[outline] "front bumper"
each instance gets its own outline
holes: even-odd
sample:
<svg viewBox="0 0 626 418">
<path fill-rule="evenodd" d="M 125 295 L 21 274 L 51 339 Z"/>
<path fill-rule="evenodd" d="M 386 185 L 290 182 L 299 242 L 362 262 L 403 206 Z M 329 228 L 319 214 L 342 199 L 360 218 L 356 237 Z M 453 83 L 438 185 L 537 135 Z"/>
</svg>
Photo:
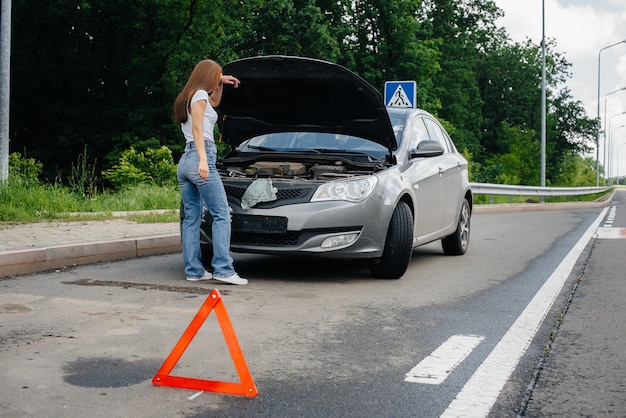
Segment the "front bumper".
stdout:
<svg viewBox="0 0 626 418">
<path fill-rule="evenodd" d="M 384 247 L 388 225 L 393 211 L 393 207 L 380 204 L 372 199 L 368 199 L 360 203 L 353 203 L 340 201 L 304 203 L 285 205 L 267 209 L 253 208 L 245 211 L 238 206 L 231 204 L 233 211 L 233 218 L 231 240 L 231 251 L 238 252 L 283 255 L 298 255 L 317 256 L 327 258 L 367 258 L 380 257 Z M 329 247 L 322 246 L 330 238 L 355 237 L 354 241 L 346 243 L 340 239 L 334 239 L 341 244 Z M 283 231 L 278 223 L 277 219 L 285 219 L 286 227 Z M 203 223 L 203 228 L 210 228 L 210 223 Z"/>
</svg>

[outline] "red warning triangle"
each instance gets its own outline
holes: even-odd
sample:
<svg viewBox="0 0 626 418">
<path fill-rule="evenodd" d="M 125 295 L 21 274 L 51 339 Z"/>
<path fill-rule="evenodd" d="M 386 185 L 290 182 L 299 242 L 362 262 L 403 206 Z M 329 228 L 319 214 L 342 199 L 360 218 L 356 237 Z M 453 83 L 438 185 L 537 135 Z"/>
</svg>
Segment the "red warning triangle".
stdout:
<svg viewBox="0 0 626 418">
<path fill-rule="evenodd" d="M 244 358 L 233 328 L 218 290 L 213 289 L 172 351 L 152 380 L 153 385 L 173 387 L 214 392 L 251 397 L 257 396 L 258 392 Z M 216 316 L 232 358 L 241 383 L 215 381 L 169 375 L 211 312 L 215 311 Z"/>
</svg>

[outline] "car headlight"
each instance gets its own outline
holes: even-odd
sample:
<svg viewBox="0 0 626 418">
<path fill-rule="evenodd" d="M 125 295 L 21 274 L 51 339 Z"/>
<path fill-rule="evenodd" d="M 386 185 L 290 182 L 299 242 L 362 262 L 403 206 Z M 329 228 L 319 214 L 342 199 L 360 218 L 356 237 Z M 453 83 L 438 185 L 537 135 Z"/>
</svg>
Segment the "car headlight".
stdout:
<svg viewBox="0 0 626 418">
<path fill-rule="evenodd" d="M 343 200 L 353 202 L 360 202 L 367 198 L 373 191 L 378 182 L 378 178 L 370 175 L 369 177 L 329 182 L 318 188 L 311 200 L 313 202 L 339 200 Z"/>
</svg>

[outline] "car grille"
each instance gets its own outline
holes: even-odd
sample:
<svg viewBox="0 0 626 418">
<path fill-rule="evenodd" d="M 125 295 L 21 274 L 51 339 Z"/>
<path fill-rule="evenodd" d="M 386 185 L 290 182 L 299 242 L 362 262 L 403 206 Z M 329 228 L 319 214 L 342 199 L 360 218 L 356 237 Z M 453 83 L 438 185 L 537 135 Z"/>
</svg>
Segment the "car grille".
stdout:
<svg viewBox="0 0 626 418">
<path fill-rule="evenodd" d="M 274 182 L 273 184 L 277 189 L 277 197 L 276 201 L 258 203 L 255 207 L 260 208 L 270 208 L 284 205 L 308 202 L 317 188 L 319 184 L 309 184 L 305 185 L 301 184 L 296 185 L 287 183 Z M 235 202 L 240 205 L 243 195 L 250 183 L 248 182 L 235 184 L 224 181 L 225 190 L 230 202 Z"/>
<path fill-rule="evenodd" d="M 295 231 L 293 232 L 288 232 L 285 234 L 275 234 L 253 233 L 247 233 L 233 232 L 231 238 L 231 244 L 257 246 L 277 247 L 290 246 L 295 246 L 298 242 L 300 236 L 300 232 Z"/>
</svg>

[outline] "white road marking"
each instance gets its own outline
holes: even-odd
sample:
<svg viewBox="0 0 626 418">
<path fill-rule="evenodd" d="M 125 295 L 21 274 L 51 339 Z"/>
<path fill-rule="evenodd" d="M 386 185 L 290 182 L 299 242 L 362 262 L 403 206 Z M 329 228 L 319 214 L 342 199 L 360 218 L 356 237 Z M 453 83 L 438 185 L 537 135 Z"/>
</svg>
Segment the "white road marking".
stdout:
<svg viewBox="0 0 626 418">
<path fill-rule="evenodd" d="M 604 225 L 602 226 L 611 228 L 614 221 L 616 213 L 616 208 L 617 207 L 614 206 L 610 207 L 610 210 Z"/>
<path fill-rule="evenodd" d="M 605 208 L 562 261 L 489 355 L 479 367 L 440 417 L 486 417 L 490 411 L 517 364 L 525 352 L 566 281 L 580 255 L 594 234 L 608 209 Z"/>
<path fill-rule="evenodd" d="M 407 373 L 404 381 L 414 383 L 439 384 L 443 382 L 447 377 L 478 345 L 484 338 L 483 336 L 461 335 L 456 335 L 451 337 L 439 347 Z"/>
<path fill-rule="evenodd" d="M 626 239 L 626 228 L 610 228 L 602 227 L 597 230 L 597 237 L 601 239 Z"/>
</svg>

